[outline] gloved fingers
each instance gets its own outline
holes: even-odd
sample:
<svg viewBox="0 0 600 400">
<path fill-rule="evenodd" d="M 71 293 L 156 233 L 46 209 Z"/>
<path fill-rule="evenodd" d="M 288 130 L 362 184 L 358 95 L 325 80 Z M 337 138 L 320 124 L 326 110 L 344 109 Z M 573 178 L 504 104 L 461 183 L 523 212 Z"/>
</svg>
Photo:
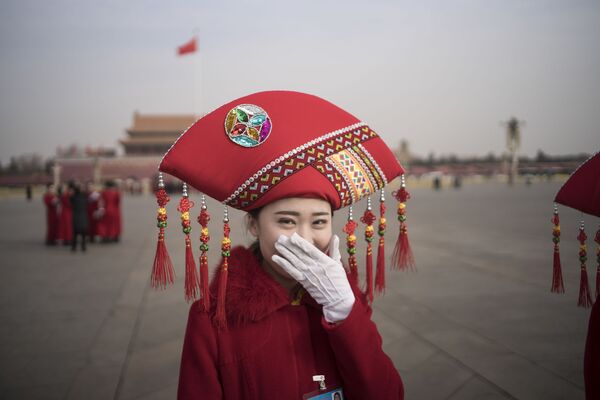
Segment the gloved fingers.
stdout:
<svg viewBox="0 0 600 400">
<path fill-rule="evenodd" d="M 328 254 L 334 260 L 341 263 L 341 254 L 339 248 L 339 238 L 338 236 L 334 234 L 330 242 Z"/>
<path fill-rule="evenodd" d="M 324 297 L 330 302 L 334 299 L 334 294 L 333 294 L 325 281 L 332 282 L 327 276 L 324 276 L 318 273 L 311 268 L 309 268 L 305 271 L 304 276 L 305 280 L 313 287 Z"/>
<path fill-rule="evenodd" d="M 272 261 L 274 262 L 287 272 L 292 278 L 299 282 L 300 282 L 304 279 L 304 275 L 289 262 L 289 261 L 282 257 L 277 255 L 272 255 Z"/>
<path fill-rule="evenodd" d="M 275 242 L 275 248 L 280 255 L 287 260 L 299 270 L 305 270 L 305 261 L 301 258 L 299 253 L 293 248 L 291 248 L 290 243 L 283 244 L 279 242 Z"/>
</svg>

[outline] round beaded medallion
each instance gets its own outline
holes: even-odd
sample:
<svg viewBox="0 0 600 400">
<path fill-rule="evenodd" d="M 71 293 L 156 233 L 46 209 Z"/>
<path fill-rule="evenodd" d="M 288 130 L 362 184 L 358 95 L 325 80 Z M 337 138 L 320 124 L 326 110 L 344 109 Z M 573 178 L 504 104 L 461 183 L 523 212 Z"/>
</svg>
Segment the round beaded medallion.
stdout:
<svg viewBox="0 0 600 400">
<path fill-rule="evenodd" d="M 267 113 L 260 107 L 250 104 L 243 104 L 235 107 L 229 111 L 225 120 L 225 131 L 229 138 L 235 143 L 244 147 L 254 147 L 263 143 L 268 137 L 271 131 L 272 126 L 271 121 Z"/>
</svg>

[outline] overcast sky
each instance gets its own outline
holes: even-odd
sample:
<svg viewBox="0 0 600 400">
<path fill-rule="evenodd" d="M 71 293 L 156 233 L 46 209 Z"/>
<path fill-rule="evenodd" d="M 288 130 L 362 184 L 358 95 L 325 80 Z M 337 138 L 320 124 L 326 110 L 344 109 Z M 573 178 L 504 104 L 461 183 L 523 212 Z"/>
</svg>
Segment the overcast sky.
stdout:
<svg viewBox="0 0 600 400">
<path fill-rule="evenodd" d="M 533 156 L 540 149 L 551 154 L 590 152 L 600 149 L 600 1 L 325 1 L 163 1 L 1 0 L 0 5 L 0 161 L 6 163 L 11 155 L 36 152 L 50 157 L 58 146 L 72 144 L 118 147 L 136 109 L 143 113 L 195 113 L 209 111 L 232 99 L 260 90 L 289 89 L 312 93 L 329 100 L 369 123 L 393 148 L 404 138 L 418 155 L 436 154 L 481 155 L 505 151 L 504 121 L 513 115 L 525 121 L 521 153 Z M 201 46 L 197 56 L 176 57 L 175 48 L 189 40 L 196 29 Z M 194 86 L 194 67 L 199 78 Z"/>
</svg>

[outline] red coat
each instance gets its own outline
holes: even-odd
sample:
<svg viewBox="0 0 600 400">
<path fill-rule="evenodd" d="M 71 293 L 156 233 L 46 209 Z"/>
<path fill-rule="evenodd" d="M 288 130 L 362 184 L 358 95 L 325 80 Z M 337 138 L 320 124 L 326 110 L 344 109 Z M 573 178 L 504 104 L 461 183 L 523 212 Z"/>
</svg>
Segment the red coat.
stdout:
<svg viewBox="0 0 600 400">
<path fill-rule="evenodd" d="M 600 303 L 597 299 L 592 309 L 589 321 L 584 360 L 584 376 L 586 396 L 586 400 L 595 400 L 600 399 L 600 307 Z"/>
<path fill-rule="evenodd" d="M 118 238 L 121 234 L 121 220 L 120 197 L 119 191 L 113 188 L 109 188 L 104 190 L 101 195 L 103 200 L 105 212 L 101 220 L 102 227 L 101 230 L 101 235 L 108 238 Z"/>
<path fill-rule="evenodd" d="M 59 222 L 58 205 L 59 201 L 56 195 L 52 193 L 48 192 L 44 194 L 43 200 L 46 207 L 46 221 L 47 225 L 46 236 L 46 241 L 50 243 L 58 240 L 59 228 Z"/>
<path fill-rule="evenodd" d="M 72 207 L 70 199 L 70 195 L 69 190 L 65 190 L 62 194 L 60 198 L 61 209 L 60 216 L 60 230 L 59 235 L 60 239 L 64 242 L 71 242 L 73 239 L 72 211 Z"/>
<path fill-rule="evenodd" d="M 202 311 L 200 303 L 196 302 L 191 306 L 183 349 L 177 399 L 227 400 L 242 399 L 273 399 L 300 400 L 304 394 L 319 388 L 312 379 L 312 375 L 325 375 L 327 385 L 341 384 L 347 400 L 396 400 L 404 398 L 402 381 L 392 362 L 382 350 L 382 341 L 375 325 L 370 318 L 371 310 L 363 301 L 363 296 L 356 290 L 357 300 L 347 319 L 337 325 L 331 325 L 324 320 L 320 306 L 304 291 L 299 305 L 292 305 L 289 294 L 259 266 L 259 262 L 249 250 L 239 247 L 232 251 L 227 286 L 226 308 L 229 324 L 228 331 L 218 330 L 212 325 L 209 314 Z M 214 298 L 219 278 L 217 274 L 211 286 L 213 305 L 210 315 L 214 315 Z"/>
</svg>

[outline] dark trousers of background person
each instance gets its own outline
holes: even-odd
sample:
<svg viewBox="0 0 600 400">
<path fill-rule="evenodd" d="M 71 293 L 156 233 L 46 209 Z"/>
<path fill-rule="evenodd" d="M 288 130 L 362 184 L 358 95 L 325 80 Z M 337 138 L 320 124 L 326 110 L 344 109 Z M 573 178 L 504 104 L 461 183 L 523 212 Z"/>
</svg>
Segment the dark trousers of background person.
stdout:
<svg viewBox="0 0 600 400">
<path fill-rule="evenodd" d="M 88 236 L 84 233 L 74 233 L 73 238 L 71 245 L 71 251 L 76 251 L 77 244 L 79 240 L 78 238 L 82 239 L 81 240 L 81 250 L 85 252 L 86 250 L 86 236 Z"/>
</svg>

